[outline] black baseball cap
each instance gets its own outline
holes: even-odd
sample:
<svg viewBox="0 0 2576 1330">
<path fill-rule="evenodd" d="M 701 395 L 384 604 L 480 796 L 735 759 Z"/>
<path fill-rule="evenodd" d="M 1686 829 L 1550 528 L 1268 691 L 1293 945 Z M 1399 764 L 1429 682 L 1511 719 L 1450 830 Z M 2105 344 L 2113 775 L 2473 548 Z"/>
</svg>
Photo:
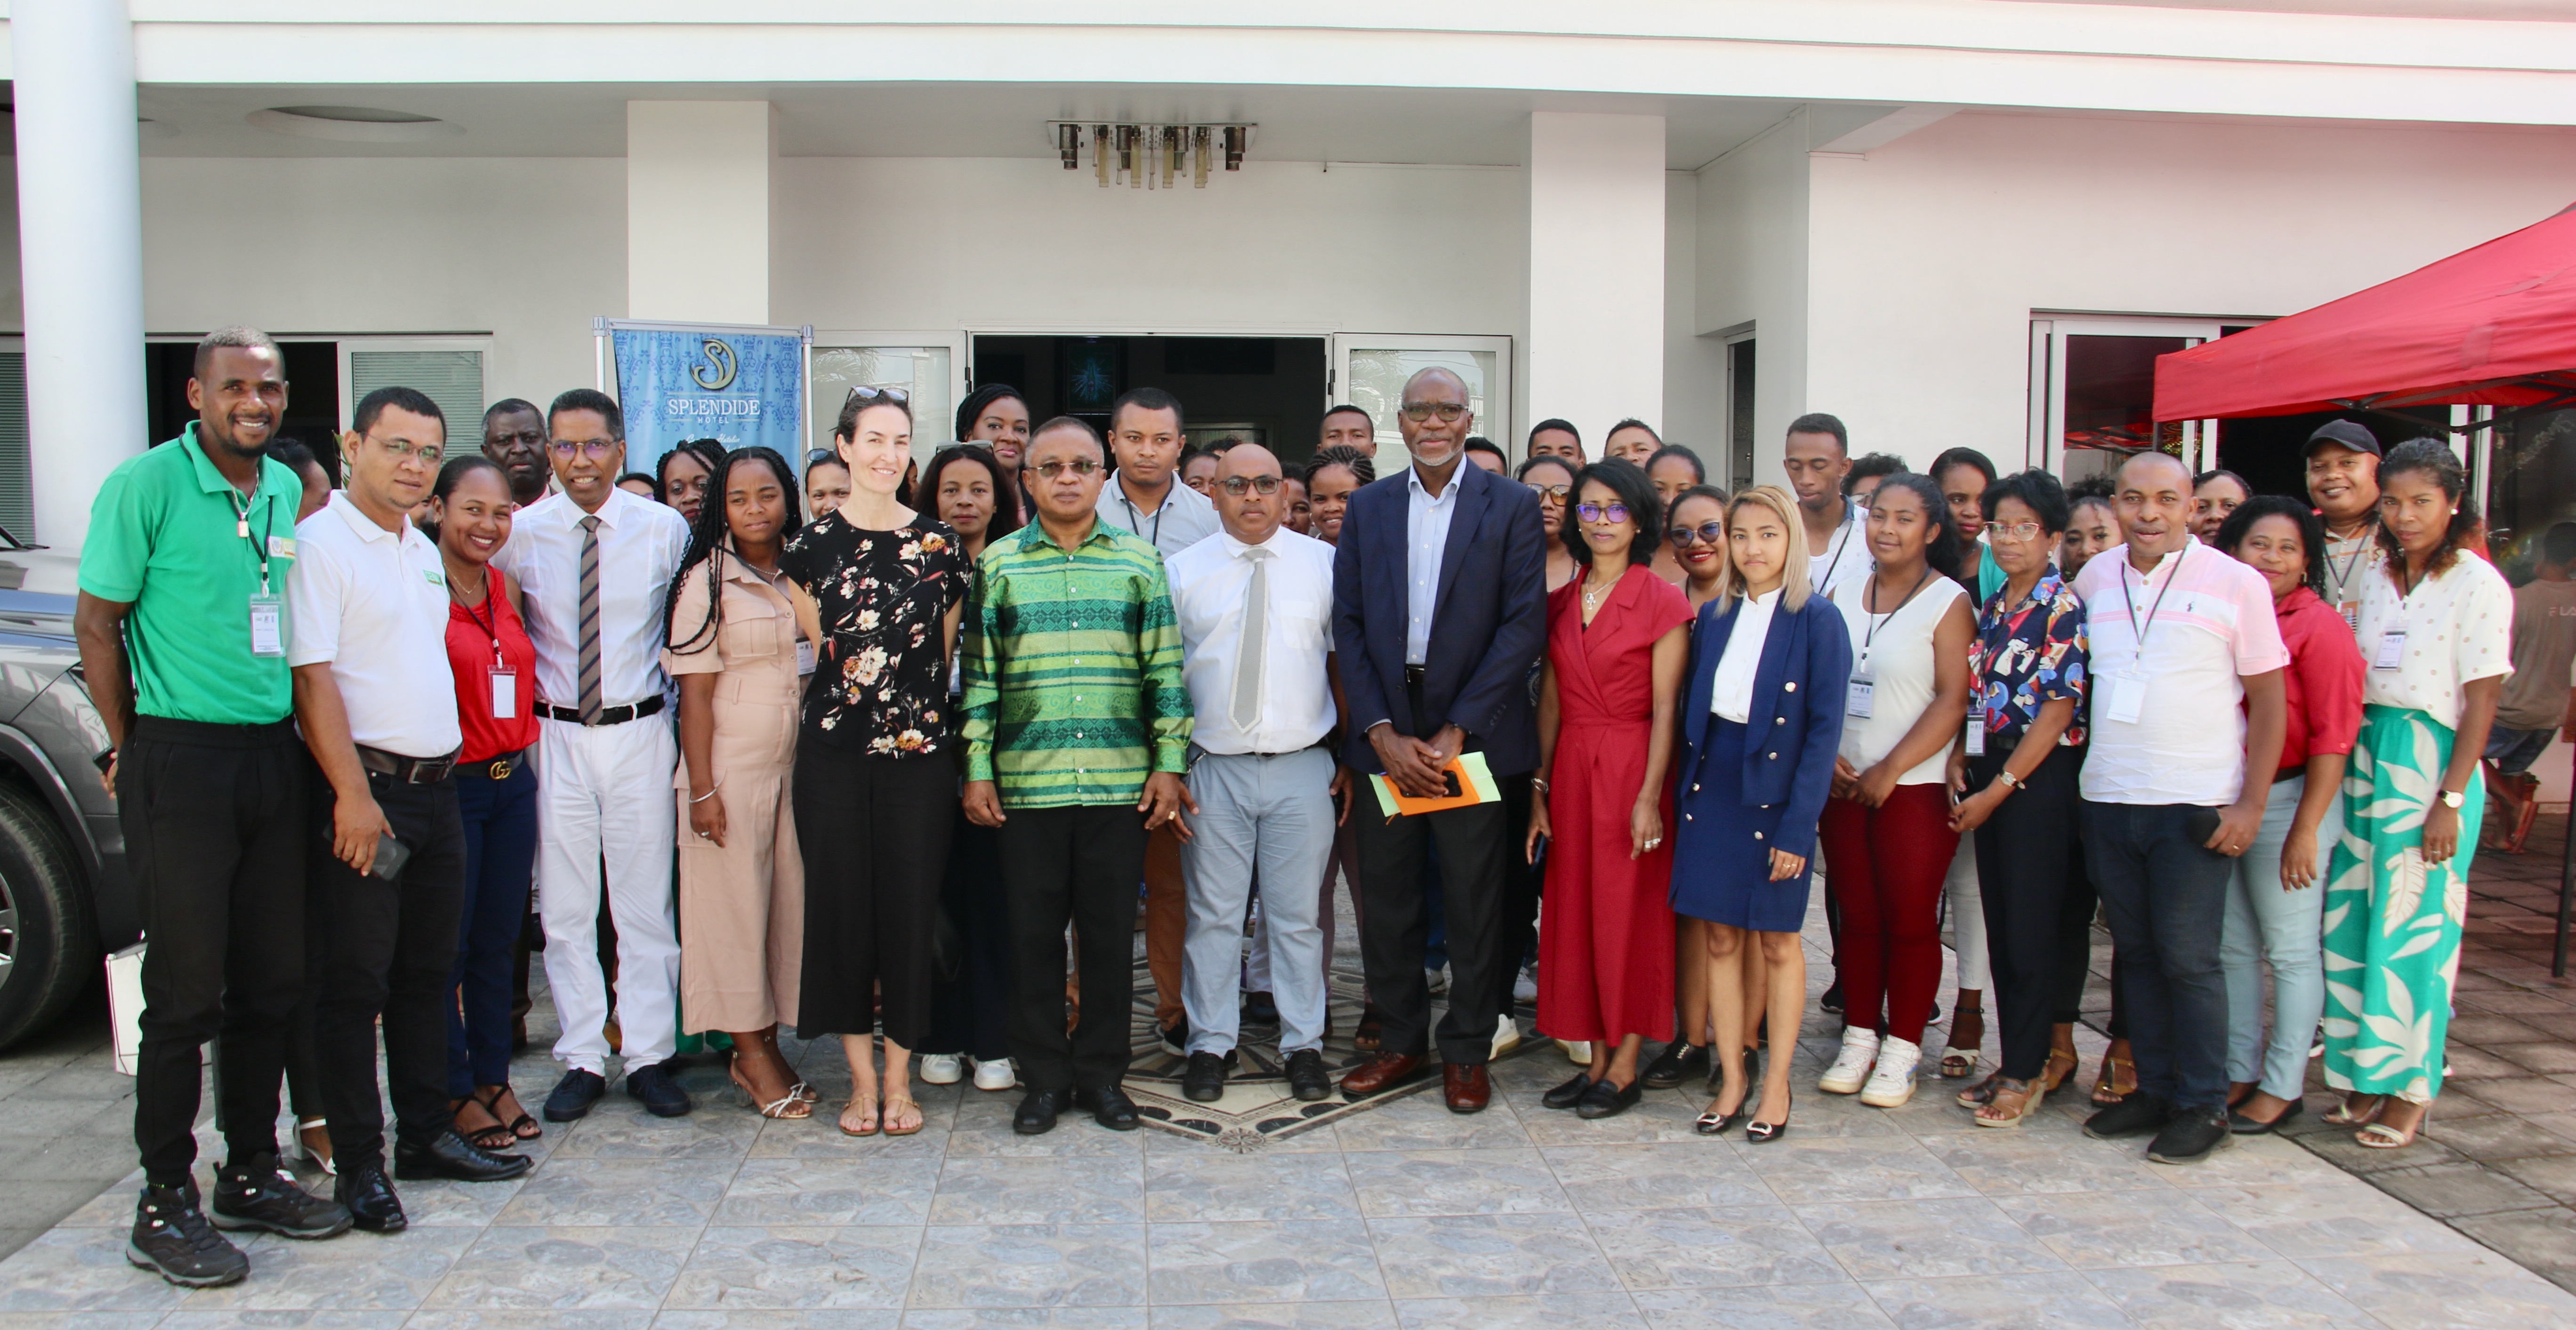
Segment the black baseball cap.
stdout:
<svg viewBox="0 0 2576 1330">
<path fill-rule="evenodd" d="M 2376 437 L 2361 423 L 2349 420 L 2336 420 L 2321 426 L 2311 434 L 2303 448 L 2303 456 L 2313 455 L 2320 445 L 2329 443 L 2376 457 L 2382 456 L 2382 449 Z"/>
</svg>

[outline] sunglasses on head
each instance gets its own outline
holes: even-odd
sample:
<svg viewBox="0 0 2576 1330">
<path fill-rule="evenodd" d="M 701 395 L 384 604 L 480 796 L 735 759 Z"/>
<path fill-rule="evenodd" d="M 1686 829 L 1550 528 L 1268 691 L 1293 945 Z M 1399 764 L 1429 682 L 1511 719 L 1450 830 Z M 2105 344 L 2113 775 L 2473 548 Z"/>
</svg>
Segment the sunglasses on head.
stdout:
<svg viewBox="0 0 2576 1330">
<path fill-rule="evenodd" d="M 804 462 L 807 467 L 839 461 L 839 456 L 834 450 L 821 448 L 810 449 L 805 455 Z"/>
<path fill-rule="evenodd" d="M 845 407 L 850 401 L 869 402 L 888 402 L 909 406 L 910 398 L 908 391 L 900 388 L 882 388 L 860 385 L 850 388 L 844 402 Z"/>
</svg>

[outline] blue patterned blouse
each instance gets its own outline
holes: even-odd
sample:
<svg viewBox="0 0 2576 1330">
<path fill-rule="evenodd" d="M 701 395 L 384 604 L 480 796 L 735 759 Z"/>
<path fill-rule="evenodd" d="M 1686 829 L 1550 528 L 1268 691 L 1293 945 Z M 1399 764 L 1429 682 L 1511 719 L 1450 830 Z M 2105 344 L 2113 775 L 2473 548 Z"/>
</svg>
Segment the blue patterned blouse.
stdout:
<svg viewBox="0 0 2576 1330">
<path fill-rule="evenodd" d="M 1988 599 L 1980 612 L 1969 665 L 1979 701 L 1970 718 L 1984 717 L 1988 754 L 2008 753 L 2048 701 L 2072 698 L 2077 704 L 2076 717 L 2059 742 L 2064 747 L 2084 744 L 2089 670 L 2085 606 L 2053 566 L 2034 586 L 2029 596 L 2008 610 L 2001 590 Z"/>
</svg>

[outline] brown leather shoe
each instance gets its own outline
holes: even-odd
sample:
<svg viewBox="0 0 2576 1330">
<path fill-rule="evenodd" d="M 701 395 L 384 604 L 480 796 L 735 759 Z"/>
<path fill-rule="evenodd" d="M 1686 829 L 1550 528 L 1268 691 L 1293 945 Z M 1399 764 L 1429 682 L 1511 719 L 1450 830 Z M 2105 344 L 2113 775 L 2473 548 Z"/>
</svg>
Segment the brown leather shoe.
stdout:
<svg viewBox="0 0 2576 1330">
<path fill-rule="evenodd" d="M 1486 1068 L 1483 1064 L 1469 1065 L 1446 1063 L 1443 1067 L 1443 1093 L 1447 1106 L 1453 1113 L 1468 1114 L 1484 1111 L 1490 1100 L 1490 1086 Z"/>
<path fill-rule="evenodd" d="M 1339 1084 L 1345 1098 L 1360 1099 L 1377 1094 L 1409 1079 L 1424 1066 L 1424 1058 L 1419 1055 L 1395 1055 L 1382 1053 L 1346 1075 Z"/>
</svg>

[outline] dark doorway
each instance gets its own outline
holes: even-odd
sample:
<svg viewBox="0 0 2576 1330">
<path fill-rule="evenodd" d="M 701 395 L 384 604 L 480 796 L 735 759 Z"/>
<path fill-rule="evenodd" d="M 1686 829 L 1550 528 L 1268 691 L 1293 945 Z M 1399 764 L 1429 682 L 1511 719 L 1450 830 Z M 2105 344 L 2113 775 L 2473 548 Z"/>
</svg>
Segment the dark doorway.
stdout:
<svg viewBox="0 0 2576 1330">
<path fill-rule="evenodd" d="M 2306 499 L 2304 445 L 2311 434 L 2324 423 L 2339 419 L 2357 420 L 2373 433 L 2385 450 L 2408 439 L 2429 435 L 2447 438 L 2451 407 L 2444 405 L 2393 411 L 2308 413 L 2280 416 L 2221 419 L 2218 430 L 2217 465 L 2245 477 L 2254 492 Z"/>
<path fill-rule="evenodd" d="M 1025 394 L 1034 423 L 1058 415 L 1076 415 L 1107 433 L 1109 407 L 1121 393 L 1140 387 L 1159 387 L 1180 398 L 1190 439 L 1204 443 L 1230 435 L 1266 445 L 1292 466 L 1310 456 L 1317 444 L 1326 388 L 1326 340 L 1321 338 L 1277 337 L 1066 336 L 978 335 L 972 339 L 971 362 L 974 385 L 1008 383 Z"/>
<path fill-rule="evenodd" d="M 338 358 L 336 341 L 280 341 L 289 388 L 288 409 L 276 435 L 301 441 L 320 455 L 336 459 L 338 426 Z M 145 346 L 150 439 L 137 445 L 138 449 L 175 438 L 196 414 L 187 405 L 186 385 L 193 373 L 194 342 L 155 342 Z"/>
</svg>

